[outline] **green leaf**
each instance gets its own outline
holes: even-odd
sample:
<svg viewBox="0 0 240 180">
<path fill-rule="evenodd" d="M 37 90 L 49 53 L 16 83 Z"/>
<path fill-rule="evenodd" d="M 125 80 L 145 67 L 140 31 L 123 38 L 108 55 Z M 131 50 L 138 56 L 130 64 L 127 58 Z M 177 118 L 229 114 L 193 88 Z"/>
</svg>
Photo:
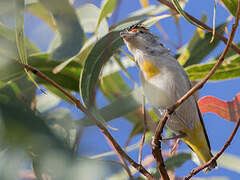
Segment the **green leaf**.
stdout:
<svg viewBox="0 0 240 180">
<path fill-rule="evenodd" d="M 210 43 L 210 41 L 212 37 L 212 33 L 210 32 L 205 33 L 203 39 L 201 36 L 198 32 L 195 32 L 194 36 L 188 44 L 185 51 L 182 54 L 183 58 L 180 56 L 179 60 L 182 65 L 184 64 L 184 67 L 190 66 L 191 65 L 200 63 L 205 57 L 215 49 L 220 42 L 221 41 L 217 38 L 216 37 L 212 43 Z M 224 23 L 216 27 L 216 32 L 222 34 L 224 33 L 223 29 L 226 25 L 226 23 Z"/>
<path fill-rule="evenodd" d="M 187 16 L 182 8 L 179 3 L 178 0 L 171 0 L 171 1 L 175 7 L 179 14 L 181 14 L 187 21 L 193 25 L 202 29 L 205 30 L 205 28 L 197 24 L 193 21 Z"/>
<path fill-rule="evenodd" d="M 240 57 L 237 55 L 236 55 L 224 60 L 223 64 L 219 67 L 210 79 L 211 80 L 223 80 L 235 78 L 240 77 Z M 212 68 L 215 65 L 216 61 L 212 61 L 212 62 L 204 64 L 193 65 L 189 66 L 186 68 L 185 69 L 191 81 L 192 80 L 200 80 L 205 77 Z"/>
<path fill-rule="evenodd" d="M 1 131 L 1 139 L 4 140 L 4 143 L 13 147 L 22 148 L 28 152 L 32 152 L 39 155 L 42 155 L 54 147 L 66 153 L 66 155 L 71 155 L 71 151 L 60 139 L 56 137 L 45 123 L 43 119 L 38 116 L 26 106 L 21 102 L 17 99 L 14 101 L 10 101 L 7 103 L 0 102 L 1 122 L 3 125 Z"/>
<path fill-rule="evenodd" d="M 59 84 L 64 88 L 72 91 L 79 92 L 79 85 L 78 87 L 80 73 L 82 70 L 82 69 L 81 65 L 73 61 L 60 72 L 58 74 L 54 74 L 53 71 L 53 69 L 61 63 L 61 62 L 53 60 L 49 60 L 51 59 L 49 55 L 42 53 L 44 54 L 39 54 L 33 55 L 29 57 L 29 64 L 36 68 L 53 80 Z M 37 82 L 39 82 L 41 84 L 47 84 L 47 82 L 37 77 Z"/>
<path fill-rule="evenodd" d="M 161 5 L 156 5 L 158 6 L 150 6 L 147 8 L 141 9 L 134 12 L 127 18 L 114 25 L 110 27 L 110 30 L 123 30 L 125 28 L 130 26 L 131 25 L 142 22 L 143 21 L 148 17 L 152 17 L 156 15 L 157 14 L 161 13 L 168 10 L 169 9 L 165 6 Z"/>
<path fill-rule="evenodd" d="M 191 153 L 190 153 L 182 152 L 184 153 L 179 153 L 169 158 L 165 161 L 166 168 L 167 170 L 171 170 L 181 167 L 186 161 L 191 160 L 192 156 L 191 157 Z"/>
<path fill-rule="evenodd" d="M 89 3 L 79 7 L 77 10 L 77 14 L 81 24 L 85 32 L 90 33 L 94 33 L 96 30 L 98 20 L 99 15 L 100 17 L 101 11 L 98 7 L 93 4 L 91 4 Z M 96 34 L 99 39 L 108 33 L 108 24 L 106 19 L 104 18 L 103 18 L 98 26 L 98 28 Z"/>
<path fill-rule="evenodd" d="M 26 10 L 39 18 L 48 24 L 52 29 L 56 31 L 57 29 L 57 27 L 53 19 L 51 14 L 50 13 L 41 3 L 37 2 L 35 3 L 31 3 L 26 5 Z"/>
<path fill-rule="evenodd" d="M 164 19 L 168 17 L 171 17 L 171 14 L 163 14 L 165 15 L 155 16 L 157 17 L 152 17 L 148 19 L 142 23 L 144 26 L 149 27 L 153 25 L 157 22 L 161 20 L 162 19 Z"/>
<path fill-rule="evenodd" d="M 68 0 L 50 0 L 52 1 L 44 0 L 40 0 L 40 1 L 52 14 L 56 22 L 58 30 L 61 36 L 61 45 L 56 48 L 53 52 L 52 55 L 53 59 L 59 59 L 61 60 L 70 58 L 76 55 L 80 50 L 82 46 L 82 43 L 84 35 L 83 31 L 80 25 L 75 11 L 73 7 L 69 4 Z"/>
<path fill-rule="evenodd" d="M 16 13 L 16 41 L 18 52 L 19 57 L 22 63 L 27 64 L 27 52 L 25 44 L 24 31 L 24 0 L 15 0 L 16 8 L 17 6 Z"/>
<path fill-rule="evenodd" d="M 50 78 L 55 81 L 63 87 L 68 90 L 79 92 L 79 87 L 78 85 L 80 73 L 82 71 L 82 67 L 80 64 L 73 61 L 59 73 L 54 75 L 53 70 L 53 69 L 61 63 L 61 62 L 55 60 L 51 60 L 50 55 L 45 53 L 40 53 L 42 54 L 37 54 L 30 56 L 29 55 L 28 61 L 29 59 L 29 64 L 35 67 L 46 75 Z M 9 80 L 13 80 L 24 74 L 23 68 L 12 61 L 4 60 L 5 61 L 0 61 L 0 81 L 4 82 L 8 82 Z M 36 76 L 36 81 L 41 84 L 45 85 L 47 82 L 37 77 Z"/>
<path fill-rule="evenodd" d="M 102 20 L 108 16 L 106 15 L 108 15 L 114 11 L 117 6 L 118 2 L 118 0 L 105 0 L 105 1 L 102 7 L 101 12 L 99 16 L 96 28 L 97 30 Z"/>
<path fill-rule="evenodd" d="M 119 35 L 118 31 L 114 32 L 111 32 L 98 41 L 92 49 L 87 58 L 85 61 L 84 67 L 81 75 L 80 82 L 80 93 L 83 101 L 85 105 L 92 105 L 94 104 L 95 92 L 101 70 L 105 64 L 116 50 L 123 45 L 123 42 Z"/>
<path fill-rule="evenodd" d="M 8 59 L 14 58 L 12 59 L 16 59 L 18 58 L 16 42 L 16 32 L 13 30 L 7 27 L 1 23 L 0 24 L 0 57 L 4 58 L 5 59 L 10 58 Z M 27 53 L 30 54 L 34 53 L 39 52 L 39 50 L 32 42 L 25 38 L 25 45 L 27 49 Z"/>
<path fill-rule="evenodd" d="M 103 117 L 106 122 L 118 118 L 136 110 L 141 106 L 142 100 L 141 101 L 142 93 L 140 88 L 136 88 L 138 89 L 133 90 L 130 94 L 122 97 L 123 98 L 118 99 L 112 103 L 104 107 L 99 110 L 100 115 Z M 81 124 L 85 126 L 91 126 L 96 124 L 93 121 L 89 121 L 87 117 L 85 117 L 79 120 L 79 124 Z"/>
<path fill-rule="evenodd" d="M 236 17 L 237 10 L 238 4 L 238 0 L 221 0 L 225 6 L 229 11 L 232 15 Z"/>
</svg>

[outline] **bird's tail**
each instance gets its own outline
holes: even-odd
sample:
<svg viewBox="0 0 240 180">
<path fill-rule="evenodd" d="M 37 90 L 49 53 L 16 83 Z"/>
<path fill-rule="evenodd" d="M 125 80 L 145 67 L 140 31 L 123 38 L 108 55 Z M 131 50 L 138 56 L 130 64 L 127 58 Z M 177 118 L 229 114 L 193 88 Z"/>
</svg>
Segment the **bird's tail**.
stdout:
<svg viewBox="0 0 240 180">
<path fill-rule="evenodd" d="M 197 130 L 196 129 L 194 133 L 192 133 L 181 139 L 196 153 L 196 154 L 202 163 L 205 163 L 209 161 L 213 156 L 211 152 L 210 148 L 208 145 L 206 138 L 203 135 L 202 137 L 202 132 L 198 133 L 199 129 Z M 217 167 L 217 165 L 216 161 L 214 161 L 203 171 L 206 173 Z M 190 135 L 190 139 L 189 137 Z"/>
</svg>

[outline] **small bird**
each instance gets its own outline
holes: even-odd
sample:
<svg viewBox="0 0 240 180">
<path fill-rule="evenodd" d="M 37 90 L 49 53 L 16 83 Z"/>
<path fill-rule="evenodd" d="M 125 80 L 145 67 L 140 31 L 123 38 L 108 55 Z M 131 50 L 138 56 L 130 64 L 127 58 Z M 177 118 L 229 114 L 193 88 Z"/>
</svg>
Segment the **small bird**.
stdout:
<svg viewBox="0 0 240 180">
<path fill-rule="evenodd" d="M 191 83 L 186 73 L 183 68 L 174 57 L 170 55 L 170 50 L 166 48 L 156 40 L 156 36 L 150 33 L 149 30 L 140 24 L 135 24 L 119 33 L 129 50 L 133 55 L 138 67 L 140 68 L 140 78 L 144 94 L 153 110 L 160 120 L 166 109 L 172 105 L 184 95 L 191 87 Z M 179 106 L 166 122 L 166 126 L 172 130 L 176 135 L 176 137 L 180 137 L 196 154 L 202 163 L 209 161 L 213 156 L 211 152 L 210 144 L 201 114 L 197 103 L 193 96 L 191 96 Z M 215 160 L 209 167 L 204 170 L 207 172 L 218 166 Z"/>
</svg>

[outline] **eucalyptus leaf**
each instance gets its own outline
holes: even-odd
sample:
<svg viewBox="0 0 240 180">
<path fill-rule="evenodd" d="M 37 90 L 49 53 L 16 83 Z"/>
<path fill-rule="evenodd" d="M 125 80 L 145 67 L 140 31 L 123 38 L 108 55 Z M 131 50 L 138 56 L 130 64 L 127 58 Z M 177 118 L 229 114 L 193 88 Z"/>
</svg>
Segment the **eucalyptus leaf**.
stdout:
<svg viewBox="0 0 240 180">
<path fill-rule="evenodd" d="M 221 0 L 222 3 L 223 1 L 223 3 L 231 14 L 236 17 L 237 10 L 238 4 L 239 1 L 237 0 Z"/>
<path fill-rule="evenodd" d="M 99 16 L 96 28 L 97 30 L 102 20 L 108 16 L 106 15 L 108 15 L 114 11 L 117 6 L 118 2 L 118 0 L 105 0 L 105 1 L 102 7 L 101 12 Z"/>
<path fill-rule="evenodd" d="M 91 4 L 89 3 L 79 7 L 76 11 L 79 19 L 84 31 L 87 33 L 92 33 L 96 32 L 97 37 L 100 38 L 107 34 L 108 32 L 108 24 L 106 19 L 104 18 L 103 18 L 98 26 L 97 31 L 96 30 L 97 25 L 98 21 L 98 17 L 100 16 L 101 11 L 98 7 L 93 4 Z"/>
<path fill-rule="evenodd" d="M 236 56 L 233 56 L 224 60 L 223 64 L 219 67 L 210 79 L 211 80 L 223 80 L 235 78 L 240 77 L 240 58 L 238 55 L 234 55 Z M 200 80 L 205 77 L 212 68 L 215 65 L 216 61 L 212 61 L 212 62 L 204 64 L 193 65 L 189 66 L 186 68 L 185 69 L 191 81 L 192 80 Z"/>
<path fill-rule="evenodd" d="M 79 23 L 78 18 L 74 9 L 69 3 L 68 0 L 50 0 L 52 1 L 44 0 L 40 0 L 40 1 L 52 14 L 54 18 L 57 25 L 58 30 L 61 36 L 61 45 L 56 48 L 52 53 L 53 60 L 54 59 L 58 59 L 62 60 L 70 58 L 77 54 L 80 50 L 81 49 L 84 35 L 83 31 Z"/>
<path fill-rule="evenodd" d="M 94 104 L 95 92 L 96 86 L 97 86 L 100 73 L 104 65 L 109 59 L 116 50 L 123 45 L 123 43 L 122 39 L 121 39 L 118 31 L 114 32 L 111 32 L 98 41 L 92 49 L 87 58 L 85 61 L 84 67 L 80 78 L 80 93 L 83 101 L 85 105 L 87 105 Z"/>
<path fill-rule="evenodd" d="M 181 167 L 186 161 L 191 160 L 192 156 L 191 157 L 191 153 L 190 153 L 182 152 L 184 153 L 179 153 L 175 155 L 174 155 L 166 160 L 165 162 L 166 168 L 167 170 L 171 170 Z"/>
<path fill-rule="evenodd" d="M 150 6 L 146 8 L 138 10 L 132 13 L 131 13 L 129 17 L 110 27 L 110 30 L 121 30 L 125 28 L 130 26 L 130 25 L 139 23 L 143 21 L 148 17 L 151 17 L 166 11 L 169 9 L 165 6 L 161 5 L 157 5 L 155 6 Z"/>
<path fill-rule="evenodd" d="M 185 56 L 183 62 L 181 64 L 185 67 L 195 64 L 197 64 L 199 63 L 209 54 L 217 47 L 220 42 L 221 41 L 217 38 L 216 37 L 212 43 L 210 43 L 210 41 L 212 37 L 212 33 L 210 32 L 205 33 L 202 39 L 201 35 L 197 32 L 196 31 L 191 40 L 188 44 L 183 54 Z M 223 29 L 226 25 L 226 23 L 223 23 L 216 27 L 216 32 L 222 34 L 224 33 Z M 180 63 L 182 60 L 179 59 Z"/>
<path fill-rule="evenodd" d="M 142 93 L 140 88 L 134 90 L 128 95 L 123 97 L 104 107 L 99 110 L 100 115 L 103 117 L 106 122 L 118 118 L 136 110 L 137 109 L 141 106 L 142 101 L 141 99 Z M 96 124 L 92 121 L 89 121 L 87 117 L 85 117 L 81 119 L 80 118 L 79 123 L 82 125 L 87 126 L 91 126 Z"/>
</svg>

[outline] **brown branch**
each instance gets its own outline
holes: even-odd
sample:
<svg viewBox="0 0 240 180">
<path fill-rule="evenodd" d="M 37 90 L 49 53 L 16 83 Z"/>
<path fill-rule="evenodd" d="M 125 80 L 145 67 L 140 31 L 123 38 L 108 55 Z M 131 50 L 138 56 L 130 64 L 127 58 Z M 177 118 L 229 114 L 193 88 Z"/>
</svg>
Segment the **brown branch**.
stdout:
<svg viewBox="0 0 240 180">
<path fill-rule="evenodd" d="M 213 29 L 208 26 L 204 23 L 192 16 L 186 12 L 184 11 L 187 16 L 193 21 L 199 25 L 205 28 L 207 31 L 212 32 L 213 32 Z M 177 11 L 173 4 L 170 2 L 166 0 L 156 0 L 159 2 L 167 6 L 171 9 L 176 11 L 177 13 Z M 220 39 L 221 39 L 226 45 L 228 41 L 229 40 L 220 34 L 220 33 L 216 32 L 215 35 Z M 232 43 L 231 42 L 230 46 L 236 53 L 240 54 L 240 49 Z"/>
<path fill-rule="evenodd" d="M 155 180 L 155 178 L 141 165 L 140 165 L 137 163 L 131 158 L 125 152 L 111 135 L 104 125 L 100 122 L 96 120 L 94 116 L 90 113 L 88 111 L 81 103 L 80 101 L 58 84 L 43 73 L 41 72 L 37 69 L 29 65 L 21 63 L 22 62 L 16 61 L 14 61 L 28 70 L 26 71 L 30 71 L 37 76 L 50 84 L 59 90 L 66 96 L 74 103 L 76 107 L 86 114 L 90 119 L 94 120 L 94 121 L 103 134 L 104 134 L 113 145 L 122 157 L 126 159 L 129 163 L 141 173 L 145 176 L 150 180 Z"/>
<path fill-rule="evenodd" d="M 128 175 L 130 180 L 133 180 L 133 177 L 129 168 L 125 160 L 113 145 L 111 141 L 109 141 L 109 140 L 104 134 L 104 136 L 111 147 L 115 152 L 116 153 L 118 157 L 121 162 L 122 165 L 126 171 Z"/>
<path fill-rule="evenodd" d="M 145 103 L 145 97 L 143 94 L 142 104 L 143 102 L 142 106 L 142 110 L 144 125 L 144 130 L 140 145 L 139 150 L 139 154 L 138 163 L 141 164 L 142 164 L 142 158 L 143 146 L 145 141 L 145 137 L 147 126 L 146 114 Z"/>
<path fill-rule="evenodd" d="M 239 127 L 240 123 L 240 118 L 239 118 L 231 134 L 226 142 L 220 151 L 213 157 L 207 162 L 196 168 L 191 171 L 188 176 L 185 177 L 185 180 L 187 180 L 191 178 L 191 177 L 195 175 L 202 170 L 207 167 L 213 162 L 217 160 L 223 153 L 231 143 L 231 142 L 233 139 Z"/>
<path fill-rule="evenodd" d="M 224 60 L 224 58 L 228 51 L 236 31 L 238 24 L 240 12 L 240 2 L 238 8 L 238 9 L 236 17 L 235 22 L 232 26 L 232 28 L 230 36 L 228 40 L 225 48 L 223 52 L 219 58 L 217 62 L 204 79 L 203 79 L 192 88 L 181 98 L 172 106 L 168 109 L 166 111 L 164 115 L 160 121 L 153 137 L 152 146 L 152 153 L 157 162 L 158 168 L 164 180 L 165 179 L 169 179 L 168 174 L 167 174 L 161 153 L 161 140 L 161 135 L 166 122 L 168 118 L 174 111 L 177 108 L 189 97 L 195 92 L 199 89 L 203 87 L 203 86 L 208 80 L 215 72 L 220 65 L 221 65 Z M 158 1 L 162 1 L 164 0 L 160 0 Z"/>
</svg>

